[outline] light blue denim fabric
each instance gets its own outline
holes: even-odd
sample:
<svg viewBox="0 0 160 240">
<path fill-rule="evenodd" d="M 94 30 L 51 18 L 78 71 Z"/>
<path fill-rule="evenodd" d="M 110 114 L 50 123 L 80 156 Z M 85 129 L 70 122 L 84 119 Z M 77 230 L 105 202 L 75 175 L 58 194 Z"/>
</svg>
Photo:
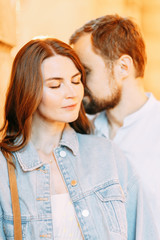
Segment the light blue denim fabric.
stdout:
<svg viewBox="0 0 160 240">
<path fill-rule="evenodd" d="M 95 136 L 77 134 L 68 124 L 64 131 L 59 147 L 56 148 L 54 153 L 61 172 L 73 203 L 83 236 L 85 240 L 127 240 L 127 232 L 126 209 L 129 226 L 129 240 L 135 239 L 140 240 L 157 240 L 156 230 L 152 222 L 152 217 L 147 206 L 143 192 L 140 188 L 137 176 L 132 170 L 117 148 L 108 140 Z M 22 222 L 23 240 L 49 240 L 54 239 L 54 230 L 52 226 L 51 198 L 50 193 L 50 168 L 49 164 L 44 164 L 39 157 L 31 141 L 25 148 L 15 153 L 16 160 L 16 171 L 18 188 Z M 0 152 L 0 240 L 9 240 L 14 239 L 13 218 L 9 185 L 7 166 L 6 161 Z M 78 185 L 72 186 L 71 181 L 76 180 Z M 136 233 L 141 230 L 142 235 Z"/>
</svg>

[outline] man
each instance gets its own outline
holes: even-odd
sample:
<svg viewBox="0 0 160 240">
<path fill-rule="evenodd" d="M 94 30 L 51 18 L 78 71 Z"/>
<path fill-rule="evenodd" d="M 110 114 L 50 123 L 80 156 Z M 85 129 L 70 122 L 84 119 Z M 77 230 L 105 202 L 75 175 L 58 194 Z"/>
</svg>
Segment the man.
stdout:
<svg viewBox="0 0 160 240">
<path fill-rule="evenodd" d="M 143 82 L 144 73 L 146 62 L 146 57 L 145 44 L 141 34 L 136 24 L 128 18 L 124 18 L 117 15 L 107 15 L 91 21 L 87 23 L 75 32 L 71 37 L 70 42 L 85 67 L 86 73 L 87 88 L 85 90 L 84 104 L 87 113 L 92 114 L 98 113 L 94 120 L 95 134 L 109 138 L 113 140 L 125 154 L 128 160 L 136 169 L 139 174 L 144 188 L 147 193 L 147 197 L 158 229 L 160 229 L 160 180 L 159 176 L 160 164 L 160 102 L 156 100 L 151 93 L 145 93 Z"/>
</svg>

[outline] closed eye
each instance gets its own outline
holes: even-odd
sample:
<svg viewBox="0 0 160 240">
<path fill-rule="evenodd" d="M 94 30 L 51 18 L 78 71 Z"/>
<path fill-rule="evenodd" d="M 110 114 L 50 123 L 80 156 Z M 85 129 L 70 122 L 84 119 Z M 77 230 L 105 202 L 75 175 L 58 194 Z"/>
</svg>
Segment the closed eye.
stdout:
<svg viewBox="0 0 160 240">
<path fill-rule="evenodd" d="M 61 78 L 49 78 L 45 80 L 45 82 L 48 87 L 49 88 L 53 88 L 54 89 L 55 88 L 59 88 L 61 85 L 61 83 L 63 79 Z"/>
<path fill-rule="evenodd" d="M 85 72 L 87 77 L 88 73 L 89 75 L 91 71 L 88 67 L 84 66 Z"/>
<path fill-rule="evenodd" d="M 51 86 L 48 88 L 56 89 L 54 88 L 59 88 L 61 86 L 59 85 L 55 86 Z"/>
<path fill-rule="evenodd" d="M 75 75 L 71 78 L 73 79 L 70 81 L 74 84 L 80 84 L 81 82 L 81 74 L 79 73 Z"/>
<path fill-rule="evenodd" d="M 75 84 L 80 84 L 81 83 L 81 79 L 76 79 L 78 80 L 72 80 L 72 83 Z"/>
<path fill-rule="evenodd" d="M 50 88 L 59 88 L 61 85 L 61 80 L 54 80 L 50 82 L 48 86 Z"/>
</svg>

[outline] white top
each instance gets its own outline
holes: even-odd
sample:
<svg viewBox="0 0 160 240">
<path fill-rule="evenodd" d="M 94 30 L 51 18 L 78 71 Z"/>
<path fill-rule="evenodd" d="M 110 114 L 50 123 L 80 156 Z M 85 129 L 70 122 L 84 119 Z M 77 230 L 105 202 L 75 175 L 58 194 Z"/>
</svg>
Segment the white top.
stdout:
<svg viewBox="0 0 160 240">
<path fill-rule="evenodd" d="M 51 198 L 52 210 L 53 228 L 54 236 L 54 240 L 82 240 L 81 230 L 80 229 L 76 218 L 75 211 L 73 205 L 71 201 L 68 193 L 64 193 L 66 194 L 60 194 L 52 195 Z"/>
<path fill-rule="evenodd" d="M 146 94 L 149 98 L 147 102 L 143 106 L 143 107 L 134 113 L 128 116 L 124 119 L 124 123 L 122 127 L 118 131 L 116 135 L 113 140 L 119 147 L 124 153 L 128 159 L 133 165 L 139 174 L 143 183 L 144 188 L 146 189 L 149 201 L 150 201 L 153 212 L 156 218 L 156 222 L 159 223 L 159 229 L 160 227 L 160 102 L 156 100 L 152 94 Z M 94 120 L 95 129 L 95 133 L 100 136 L 104 136 L 109 139 L 109 126 L 107 118 L 105 112 L 101 112 Z"/>
</svg>

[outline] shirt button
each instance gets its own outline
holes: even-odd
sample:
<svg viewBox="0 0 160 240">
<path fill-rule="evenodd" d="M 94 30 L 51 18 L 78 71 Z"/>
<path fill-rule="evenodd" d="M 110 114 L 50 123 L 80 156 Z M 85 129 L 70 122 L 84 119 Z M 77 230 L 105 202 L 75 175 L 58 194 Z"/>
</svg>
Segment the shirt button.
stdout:
<svg viewBox="0 0 160 240">
<path fill-rule="evenodd" d="M 76 180 L 72 180 L 71 183 L 72 186 L 76 186 L 77 185 L 77 181 Z"/>
<path fill-rule="evenodd" d="M 88 217 L 89 215 L 89 211 L 86 209 L 82 211 L 82 215 L 85 217 Z"/>
<path fill-rule="evenodd" d="M 61 157 L 66 157 L 66 152 L 64 151 L 60 151 L 60 153 L 59 153 Z"/>
</svg>

